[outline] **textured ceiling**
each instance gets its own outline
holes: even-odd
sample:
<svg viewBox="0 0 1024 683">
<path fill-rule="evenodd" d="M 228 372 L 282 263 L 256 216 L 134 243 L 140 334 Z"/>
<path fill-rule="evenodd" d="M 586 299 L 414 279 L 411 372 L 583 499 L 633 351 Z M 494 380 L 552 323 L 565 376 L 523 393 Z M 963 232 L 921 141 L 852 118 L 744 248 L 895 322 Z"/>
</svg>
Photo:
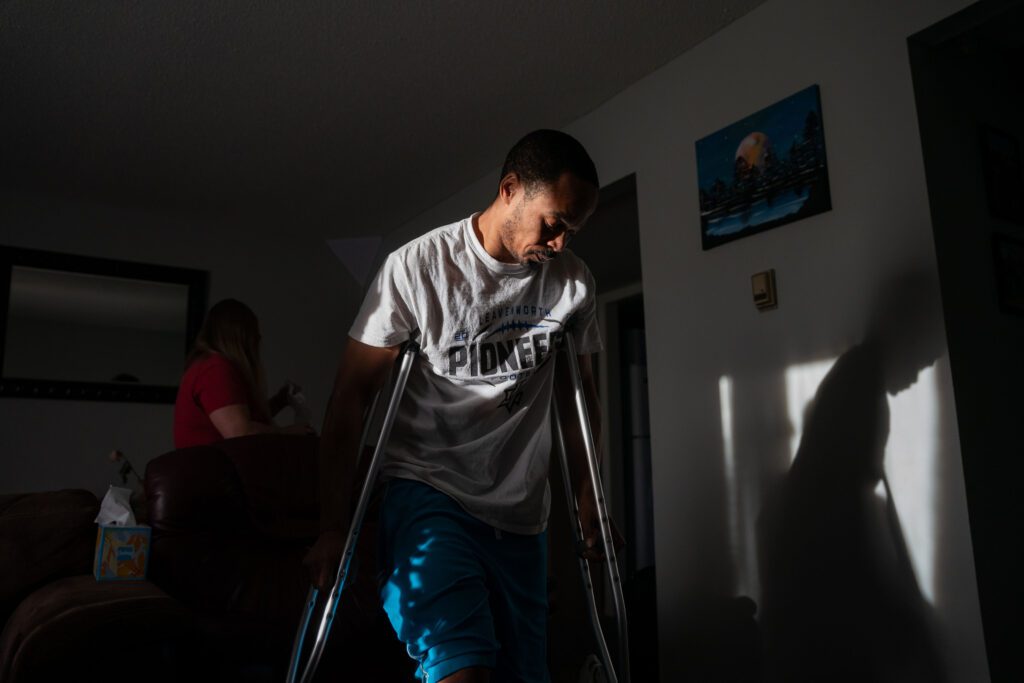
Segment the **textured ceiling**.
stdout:
<svg viewBox="0 0 1024 683">
<path fill-rule="evenodd" d="M 758 5 L 763 0 L 570 0 L 539 2 L 432 1 L 375 2 L 169 1 L 0 0 L 0 179 L 3 185 L 161 210 L 249 214 L 277 222 L 290 219 L 327 235 L 361 235 L 392 228 L 499 165 L 504 151 L 520 134 L 537 127 L 562 127 Z"/>
</svg>

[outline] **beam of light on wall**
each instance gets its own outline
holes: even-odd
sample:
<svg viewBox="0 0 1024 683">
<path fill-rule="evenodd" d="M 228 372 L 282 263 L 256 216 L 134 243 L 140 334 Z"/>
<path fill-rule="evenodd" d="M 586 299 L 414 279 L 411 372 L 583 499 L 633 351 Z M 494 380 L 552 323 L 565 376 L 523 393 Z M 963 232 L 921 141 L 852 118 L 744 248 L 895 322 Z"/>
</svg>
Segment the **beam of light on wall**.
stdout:
<svg viewBox="0 0 1024 683">
<path fill-rule="evenodd" d="M 757 569 L 756 534 L 756 517 L 759 506 L 757 482 L 752 480 L 749 473 L 751 461 L 741 462 L 742 455 L 736 452 L 735 439 L 733 381 L 729 376 L 722 376 L 719 381 L 721 424 L 723 440 L 723 464 L 726 487 L 728 525 L 730 546 L 735 561 L 736 589 L 739 595 L 758 596 L 759 584 Z"/>
<path fill-rule="evenodd" d="M 720 407 L 723 451 L 723 465 L 726 490 L 727 517 L 730 549 L 734 560 L 735 576 L 734 588 L 738 594 L 752 597 L 756 601 L 760 595 L 760 584 L 757 562 L 757 517 L 760 512 L 761 482 L 759 478 L 761 452 L 737 452 L 735 414 L 734 380 L 727 375 L 719 378 Z"/>
<path fill-rule="evenodd" d="M 737 566 L 743 566 L 743 548 L 740 527 L 742 520 L 738 503 L 739 497 L 733 433 L 732 394 L 732 379 L 723 375 L 719 380 L 721 423 L 723 442 L 723 459 L 728 511 L 728 524 L 731 548 L 738 561 Z M 738 583 L 736 587 L 742 594 L 747 590 L 742 573 L 738 572 Z"/>
<path fill-rule="evenodd" d="M 934 366 L 920 372 L 917 383 L 890 399 L 890 431 L 885 454 L 885 470 L 904 538 L 921 592 L 925 599 L 934 604 L 935 584 L 935 545 L 937 502 L 936 498 L 938 470 L 937 456 L 938 450 L 938 386 Z"/>
<path fill-rule="evenodd" d="M 790 463 L 794 459 L 802 437 L 804 424 L 804 413 L 808 404 L 815 394 L 825 376 L 837 359 L 814 362 L 788 367 L 785 374 L 787 410 L 792 427 L 790 446 Z"/>
</svg>

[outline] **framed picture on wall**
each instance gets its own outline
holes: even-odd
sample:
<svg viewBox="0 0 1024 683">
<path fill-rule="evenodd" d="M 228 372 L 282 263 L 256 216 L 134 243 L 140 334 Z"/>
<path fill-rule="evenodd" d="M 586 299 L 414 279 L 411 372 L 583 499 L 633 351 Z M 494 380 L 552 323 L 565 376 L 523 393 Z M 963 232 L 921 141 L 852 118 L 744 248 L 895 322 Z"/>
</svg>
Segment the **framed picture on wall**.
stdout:
<svg viewBox="0 0 1024 683">
<path fill-rule="evenodd" d="M 1024 225 L 1024 176 L 1022 169 L 1019 141 L 1009 134 L 988 126 L 981 126 L 981 152 L 987 199 L 989 210 L 993 217 Z"/>
<path fill-rule="evenodd" d="M 702 248 L 707 250 L 725 243 L 830 210 L 831 204 L 819 86 L 813 85 L 718 131 L 696 142 Z"/>
<path fill-rule="evenodd" d="M 994 267 L 1000 308 L 1005 312 L 1024 316 L 1024 242 L 1001 234 L 996 233 L 993 238 L 994 254 Z"/>
<path fill-rule="evenodd" d="M 198 270 L 4 246 L 0 245 L 0 397 L 95 401 L 174 403 L 184 360 L 202 324 L 207 302 L 208 272 Z"/>
</svg>

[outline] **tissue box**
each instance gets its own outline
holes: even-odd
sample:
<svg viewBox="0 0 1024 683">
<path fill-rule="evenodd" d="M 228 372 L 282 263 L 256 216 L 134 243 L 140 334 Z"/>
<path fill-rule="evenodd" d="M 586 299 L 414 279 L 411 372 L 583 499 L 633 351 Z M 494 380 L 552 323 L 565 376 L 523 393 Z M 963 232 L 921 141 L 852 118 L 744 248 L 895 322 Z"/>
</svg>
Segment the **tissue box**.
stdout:
<svg viewBox="0 0 1024 683">
<path fill-rule="evenodd" d="M 125 526 L 98 525 L 94 567 L 94 575 L 97 581 L 118 580 L 145 580 L 148 561 L 151 533 L 151 528 L 145 525 Z"/>
</svg>

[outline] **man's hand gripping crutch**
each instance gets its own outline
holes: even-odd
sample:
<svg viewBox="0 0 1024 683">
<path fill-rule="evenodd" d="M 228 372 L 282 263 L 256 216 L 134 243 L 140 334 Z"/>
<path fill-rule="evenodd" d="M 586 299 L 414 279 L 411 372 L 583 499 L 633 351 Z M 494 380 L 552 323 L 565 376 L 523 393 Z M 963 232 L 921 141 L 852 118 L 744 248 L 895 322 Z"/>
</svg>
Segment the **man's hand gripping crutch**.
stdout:
<svg viewBox="0 0 1024 683">
<path fill-rule="evenodd" d="M 395 415 L 418 347 L 413 339 L 403 347 L 372 347 L 350 339 L 343 354 L 328 407 L 320 445 L 321 533 L 304 561 L 310 569 L 312 581 L 304 614 L 294 643 L 287 679 L 291 683 L 298 680 L 307 683 L 312 680 L 327 640 L 336 609 L 350 569 L 353 554 Z M 351 506 L 359 458 L 366 444 L 367 431 L 373 423 L 382 388 L 401 350 L 402 356 L 377 443 L 366 469 L 365 479 L 354 510 Z M 301 667 L 306 633 L 318 602 L 319 592 L 329 588 L 330 592 L 323 607 L 320 624 L 305 667 Z"/>
<path fill-rule="evenodd" d="M 577 355 L 572 333 L 566 333 L 557 365 L 552 413 L 555 449 L 560 457 L 570 517 L 575 523 L 573 532 L 580 558 L 579 567 L 587 594 L 589 614 L 608 679 L 612 683 L 629 683 L 629 654 L 627 616 L 615 552 L 625 545 L 609 514 L 600 476 L 596 435 L 600 434 L 600 410 L 589 354 Z M 614 667 L 603 633 L 588 561 L 605 560 L 617 618 L 618 640 L 618 666 Z"/>
<path fill-rule="evenodd" d="M 566 454 L 570 470 L 570 480 L 577 503 L 580 526 L 583 534 L 576 552 L 583 558 L 592 562 L 605 560 L 605 556 L 597 500 L 588 470 L 586 446 L 575 398 L 575 390 L 570 363 L 569 349 L 564 345 L 557 363 L 553 399 L 556 403 L 556 414 L 560 416 Z M 600 442 L 602 427 L 595 378 L 593 372 L 590 353 L 576 356 L 580 384 L 588 408 L 587 414 L 595 452 L 600 463 L 602 450 Z M 626 543 L 613 522 L 611 528 L 615 550 L 621 550 Z"/>
</svg>

